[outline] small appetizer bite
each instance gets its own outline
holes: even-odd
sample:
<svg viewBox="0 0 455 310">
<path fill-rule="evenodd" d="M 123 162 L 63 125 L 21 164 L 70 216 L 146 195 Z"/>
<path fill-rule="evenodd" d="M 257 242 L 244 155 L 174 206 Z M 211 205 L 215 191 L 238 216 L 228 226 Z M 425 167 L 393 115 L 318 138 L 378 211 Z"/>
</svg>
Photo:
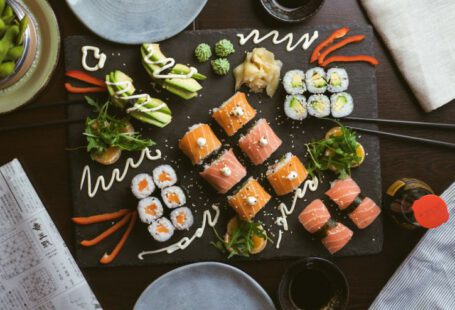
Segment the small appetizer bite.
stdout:
<svg viewBox="0 0 455 310">
<path fill-rule="evenodd" d="M 177 230 L 188 230 L 193 224 L 194 220 L 193 215 L 190 209 L 186 207 L 182 207 L 175 209 L 170 213 L 171 220 L 174 226 Z"/>
<path fill-rule="evenodd" d="M 284 111 L 287 117 L 294 120 L 298 120 L 300 121 L 306 118 L 308 113 L 307 112 L 307 102 L 305 97 L 301 95 L 288 95 L 285 100 L 284 107 Z"/>
<path fill-rule="evenodd" d="M 220 76 L 226 76 L 230 69 L 230 65 L 229 61 L 225 58 L 219 58 L 211 61 L 211 66 L 214 73 Z"/>
<path fill-rule="evenodd" d="M 278 137 L 265 119 L 259 119 L 255 124 L 248 132 L 246 135 L 241 137 L 239 141 L 239 146 L 242 150 L 249 158 L 254 165 L 258 165 L 263 163 L 266 160 L 281 146 L 282 142 L 280 138 Z"/>
<path fill-rule="evenodd" d="M 228 202 L 231 207 L 235 210 L 241 219 L 246 220 L 250 220 L 267 204 L 271 197 L 259 183 L 258 181 L 250 177 L 244 185 L 233 195 L 228 197 Z"/>
<path fill-rule="evenodd" d="M 328 83 L 327 87 L 329 92 L 336 93 L 341 92 L 347 90 L 347 89 L 349 85 L 349 80 L 348 75 L 345 69 L 343 68 L 332 68 L 327 71 L 327 83 Z"/>
<path fill-rule="evenodd" d="M 341 93 L 336 93 L 331 95 L 330 99 L 331 105 L 331 113 L 334 118 L 340 118 L 345 117 L 352 113 L 353 109 L 354 109 L 354 105 L 352 97 L 349 93 L 343 92 L 339 92 Z"/>
<path fill-rule="evenodd" d="M 267 174 L 267 178 L 270 183 L 278 196 L 285 195 L 292 192 L 301 185 L 308 175 L 308 173 L 305 167 L 298 157 L 291 153 L 287 153 L 278 162 L 274 164 L 268 169 Z"/>
<path fill-rule="evenodd" d="M 244 166 L 239 162 L 232 149 L 228 149 L 221 153 L 221 155 L 211 163 L 205 166 L 203 171 L 200 173 L 201 177 L 205 179 L 211 186 L 217 190 L 217 192 L 223 194 L 227 192 L 238 183 L 246 176 L 247 172 Z"/>
<path fill-rule="evenodd" d="M 309 115 L 319 118 L 321 118 L 329 116 L 331 111 L 331 107 L 329 98 L 325 95 L 317 94 L 318 95 L 313 95 L 308 98 L 307 107 Z"/>
<path fill-rule="evenodd" d="M 291 95 L 301 95 L 306 91 L 305 78 L 305 73 L 301 70 L 291 70 L 286 73 L 283 78 L 283 85 L 286 92 Z"/>
<path fill-rule="evenodd" d="M 179 147 L 183 152 L 191 161 L 193 165 L 197 165 L 201 164 L 203 160 L 216 151 L 221 147 L 221 143 L 217 137 L 214 133 L 209 125 L 205 124 L 197 124 L 190 127 L 186 134 L 179 141 Z"/>
<path fill-rule="evenodd" d="M 131 185 L 131 189 L 133 194 L 136 198 L 141 199 L 145 198 L 149 196 L 153 193 L 155 189 L 155 185 L 152 178 L 149 174 L 143 173 L 136 175 L 132 180 Z"/>
<path fill-rule="evenodd" d="M 185 205 L 186 201 L 186 197 L 184 192 L 181 187 L 177 186 L 172 186 L 162 189 L 161 194 L 163 201 L 166 205 L 167 207 L 172 209 L 175 208 Z"/>
<path fill-rule="evenodd" d="M 332 219 L 325 205 L 320 199 L 316 199 L 306 206 L 302 212 L 298 216 L 300 222 L 308 232 L 320 238 L 322 243 L 331 254 L 334 254 L 340 250 L 351 240 L 353 233 L 351 230 L 342 224 L 337 222 Z"/>
<path fill-rule="evenodd" d="M 149 224 L 163 215 L 163 207 L 159 199 L 155 197 L 146 197 L 148 198 L 141 199 L 138 204 L 138 213 L 140 218 L 143 223 Z"/>
<path fill-rule="evenodd" d="M 229 137 L 233 135 L 255 117 L 256 111 L 248 102 L 244 92 L 236 92 L 233 96 L 223 103 L 219 108 L 214 108 L 212 116 L 217 122 L 224 130 Z"/>
<path fill-rule="evenodd" d="M 315 67 L 310 69 L 306 72 L 306 79 L 305 77 L 306 86 L 309 92 L 316 94 L 324 93 L 327 89 L 326 73 L 325 73 L 324 69 L 323 69 L 319 67 Z"/>
<path fill-rule="evenodd" d="M 170 220 L 165 217 L 161 217 L 153 222 L 148 226 L 148 230 L 151 235 L 156 241 L 160 242 L 164 242 L 168 240 L 173 236 L 174 232 L 175 229 Z"/>
<path fill-rule="evenodd" d="M 153 169 L 153 179 L 155 183 L 158 188 L 162 189 L 166 187 L 174 185 L 177 181 L 177 176 L 175 170 L 169 165 L 166 164 L 158 166 L 157 167 Z"/>
<path fill-rule="evenodd" d="M 201 63 L 208 61 L 211 58 L 212 54 L 211 48 L 208 44 L 204 43 L 201 43 L 197 45 L 195 49 L 194 54 L 198 61 Z"/>
<path fill-rule="evenodd" d="M 215 52 L 218 57 L 227 57 L 234 53 L 235 53 L 235 49 L 231 41 L 227 39 L 222 39 L 215 44 Z"/>
</svg>

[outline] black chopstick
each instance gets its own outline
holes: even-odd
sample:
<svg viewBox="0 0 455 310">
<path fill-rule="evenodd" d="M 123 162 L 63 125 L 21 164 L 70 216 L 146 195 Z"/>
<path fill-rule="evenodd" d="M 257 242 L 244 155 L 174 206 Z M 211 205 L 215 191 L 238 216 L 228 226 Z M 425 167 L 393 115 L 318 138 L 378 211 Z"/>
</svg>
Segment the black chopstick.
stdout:
<svg viewBox="0 0 455 310">
<path fill-rule="evenodd" d="M 427 127 L 443 129 L 455 129 L 455 124 L 443 123 L 436 123 L 426 122 L 412 121 L 400 120 L 386 119 L 370 118 L 354 117 L 348 116 L 341 119 L 344 120 L 350 121 L 367 122 L 377 123 L 392 124 L 410 126 L 423 127 Z"/>
<path fill-rule="evenodd" d="M 85 99 L 84 98 L 80 98 L 80 99 L 67 100 L 61 101 L 45 104 L 39 104 L 27 105 L 21 109 L 23 111 L 40 109 L 45 108 L 61 106 L 67 106 L 77 104 L 85 103 Z"/>
<path fill-rule="evenodd" d="M 45 122 L 39 123 L 35 123 L 23 125 L 19 125 L 7 127 L 0 128 L 0 133 L 4 133 L 6 132 L 20 130 L 34 128 L 52 126 L 56 125 L 69 124 L 81 123 L 85 122 L 86 118 L 82 119 L 68 119 L 52 121 Z"/>
<path fill-rule="evenodd" d="M 345 126 L 353 130 L 360 132 L 376 134 L 377 135 L 391 137 L 410 141 L 419 142 L 430 144 L 434 145 L 447 147 L 450 148 L 455 149 L 455 143 L 453 143 L 437 140 L 429 139 L 418 137 L 405 135 L 394 133 L 375 130 L 363 128 L 349 126 Z"/>
</svg>

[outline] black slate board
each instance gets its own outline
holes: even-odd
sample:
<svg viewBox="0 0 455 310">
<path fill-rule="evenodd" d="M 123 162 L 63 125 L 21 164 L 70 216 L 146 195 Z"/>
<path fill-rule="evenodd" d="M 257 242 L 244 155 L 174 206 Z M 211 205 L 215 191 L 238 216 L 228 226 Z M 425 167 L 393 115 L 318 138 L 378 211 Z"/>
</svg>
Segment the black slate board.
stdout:
<svg viewBox="0 0 455 310">
<path fill-rule="evenodd" d="M 155 162 L 146 160 L 138 169 L 130 170 L 124 182 L 115 184 L 110 191 L 98 193 L 93 199 L 89 199 L 85 186 L 82 192 L 79 188 L 83 167 L 89 163 L 92 170 L 92 177 L 100 175 L 110 178 L 113 168 L 122 169 L 126 160 L 130 155 L 136 159 L 140 154 L 123 154 L 121 160 L 113 166 L 105 167 L 91 161 L 84 149 L 69 152 L 72 175 L 71 182 L 75 217 L 113 211 L 122 208 L 135 208 L 137 201 L 128 190 L 131 177 L 141 172 L 149 172 L 160 163 L 171 163 L 178 168 L 179 183 L 191 196 L 188 205 L 194 210 L 195 224 L 188 233 L 177 232 L 170 241 L 160 244 L 149 237 L 145 224 L 138 223 L 120 255 L 110 266 L 174 263 L 209 260 L 225 260 L 225 256 L 209 244 L 216 239 L 210 228 L 206 230 L 202 239 L 197 239 L 188 249 L 169 255 L 165 253 L 149 256 L 142 261 L 136 257 L 139 252 L 163 247 L 192 234 L 201 224 L 203 211 L 215 203 L 221 206 L 221 216 L 216 228 L 223 234 L 227 223 L 234 213 L 227 205 L 225 196 L 217 194 L 197 175 L 198 171 L 178 149 L 177 141 L 193 123 L 209 122 L 218 137 L 226 144 L 233 146 L 236 154 L 246 165 L 249 176 L 260 177 L 266 170 L 266 165 L 252 167 L 236 145 L 240 134 L 228 139 L 220 127 L 211 120 L 209 110 L 219 105 L 233 94 L 234 81 L 231 74 L 225 77 L 218 77 L 211 72 L 209 63 L 198 65 L 193 57 L 193 50 L 198 43 L 206 42 L 212 45 L 221 38 L 229 38 L 234 44 L 237 52 L 229 58 L 233 68 L 244 60 L 244 51 L 249 51 L 255 46 L 250 42 L 243 46 L 238 45 L 237 33 L 249 34 L 249 29 L 230 29 L 185 32 L 161 44 L 165 55 L 175 58 L 178 62 L 197 66 L 202 73 L 207 74 L 209 78 L 201 83 L 205 86 L 197 99 L 185 101 L 163 91 L 158 94 L 150 85 L 150 80 L 141 65 L 139 48 L 135 46 L 118 46 L 87 37 L 77 36 L 67 38 L 65 42 L 65 61 L 67 70 L 81 69 L 81 45 L 97 45 L 108 57 L 106 68 L 93 74 L 101 78 L 111 70 L 119 69 L 133 77 L 137 89 L 148 92 L 153 96 L 161 98 L 169 104 L 173 112 L 174 119 L 171 125 L 163 129 L 154 128 L 135 122 L 135 128 L 156 141 L 159 149 L 163 152 L 163 159 Z M 263 117 L 267 118 L 284 143 L 268 162 L 273 162 L 288 151 L 292 151 L 306 161 L 304 144 L 312 139 L 320 139 L 332 125 L 326 121 L 308 119 L 301 123 L 291 122 L 283 115 L 282 106 L 285 94 L 281 86 L 274 97 L 269 99 L 265 94 L 249 94 L 248 99 L 259 112 L 256 118 Z M 310 200 L 323 197 L 333 176 L 329 174 L 317 191 L 309 193 L 306 199 L 299 200 L 294 214 L 288 217 L 290 232 L 284 232 L 280 250 L 270 243 L 260 255 L 251 256 L 251 260 L 309 256 L 328 256 L 328 252 L 301 227 L 297 220 L 297 215 Z M 375 68 L 363 63 L 344 64 L 350 77 L 349 91 L 355 100 L 354 116 L 377 117 Z M 368 154 L 362 166 L 353 171 L 353 178 L 359 183 L 365 194 L 377 202 L 381 202 L 381 182 L 378 138 L 371 136 L 361 136 L 360 140 Z M 344 216 L 339 214 L 334 206 L 330 206 L 331 215 L 356 231 L 352 241 L 336 255 L 343 256 L 373 254 L 381 251 L 383 239 L 382 217 L 378 219 L 367 229 L 360 231 Z M 108 227 L 110 223 L 88 226 L 75 226 L 76 236 L 76 257 L 81 266 L 101 266 L 98 262 L 103 253 L 110 252 L 122 234 L 118 232 L 95 247 L 83 248 L 78 244 L 81 240 L 93 237 Z M 273 45 L 269 39 L 259 44 L 274 53 L 284 64 L 282 73 L 295 68 L 306 70 L 312 67 L 308 63 L 310 52 L 298 48 L 288 53 L 283 45 Z M 280 200 L 289 204 L 292 194 L 280 199 L 274 198 L 256 218 L 264 222 L 276 242 L 278 227 L 272 223 L 279 214 L 277 208 Z M 366 34 L 365 42 L 344 48 L 342 54 L 363 53 L 373 55 L 372 41 L 373 33 L 370 27 L 351 26 L 351 34 Z M 68 132 L 70 148 L 86 145 L 82 135 L 83 125 L 71 125 Z M 326 25 L 315 28 L 301 27 L 288 29 L 296 34 L 319 30 L 318 42 L 339 26 Z M 88 115 L 89 109 L 82 105 L 68 106 L 68 117 L 79 118 Z M 266 180 L 262 178 L 261 183 L 269 192 L 274 193 Z M 273 216 L 263 216 L 270 212 Z M 374 128 L 374 124 L 365 127 Z"/>
</svg>

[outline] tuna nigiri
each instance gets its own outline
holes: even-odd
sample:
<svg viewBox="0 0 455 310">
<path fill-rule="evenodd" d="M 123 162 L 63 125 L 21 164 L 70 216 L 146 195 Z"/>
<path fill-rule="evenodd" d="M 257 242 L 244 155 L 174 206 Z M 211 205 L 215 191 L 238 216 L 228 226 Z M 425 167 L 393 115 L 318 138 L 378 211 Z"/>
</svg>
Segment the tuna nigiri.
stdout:
<svg viewBox="0 0 455 310">
<path fill-rule="evenodd" d="M 355 224 L 359 229 L 363 229 L 369 226 L 378 216 L 381 212 L 381 210 L 374 201 L 367 197 L 365 197 L 357 207 L 348 215 Z"/>
<path fill-rule="evenodd" d="M 282 143 L 279 137 L 278 137 L 265 119 L 259 119 L 255 124 L 249 131 L 246 135 L 241 137 L 239 141 L 239 146 L 242 150 L 249 158 L 254 165 L 258 165 L 263 163 L 266 160 L 279 148 Z"/>
<path fill-rule="evenodd" d="M 334 254 L 343 248 L 351 239 L 353 235 L 352 231 L 344 225 L 338 222 L 335 227 L 331 228 L 326 231 L 326 236 L 321 241 L 328 251 L 332 254 Z"/>
<path fill-rule="evenodd" d="M 250 220 L 267 204 L 271 197 L 264 189 L 259 183 L 258 181 L 253 178 L 249 178 L 247 182 L 232 196 L 228 196 L 228 202 L 231 207 L 238 213 L 239 217 L 245 220 Z"/>
<path fill-rule="evenodd" d="M 331 187 L 325 194 L 333 201 L 338 205 L 341 210 L 345 209 L 357 198 L 361 191 L 359 187 L 355 181 L 351 178 L 347 178 L 343 179 L 339 179 L 331 183 Z"/>
<path fill-rule="evenodd" d="M 232 149 L 230 149 L 225 151 L 214 161 L 210 164 L 205 166 L 204 170 L 200 174 L 205 180 L 215 188 L 218 192 L 223 194 L 227 192 L 235 185 L 239 182 L 245 177 L 247 173 L 245 167 L 239 162 Z"/>
<path fill-rule="evenodd" d="M 240 129 L 255 117 L 256 111 L 248 102 L 244 92 L 237 92 L 218 108 L 214 108 L 212 116 L 217 122 L 224 130 L 228 136 L 232 136 Z"/>
<path fill-rule="evenodd" d="M 191 161 L 193 165 L 197 164 L 201 164 L 203 160 L 221 147 L 221 143 L 214 133 L 209 125 L 205 124 L 196 124 L 189 128 L 187 132 L 179 141 L 179 147 Z"/>
<path fill-rule="evenodd" d="M 306 178 L 308 174 L 307 170 L 297 156 L 290 153 L 287 153 L 282 159 L 270 167 L 267 173 L 267 178 L 270 183 L 278 196 L 285 195 L 294 191 L 298 187 L 299 187 Z"/>
<path fill-rule="evenodd" d="M 313 234 L 320 230 L 328 222 L 331 217 L 329 212 L 324 204 L 320 199 L 316 199 L 309 204 L 298 216 L 300 222 L 309 233 Z"/>
</svg>

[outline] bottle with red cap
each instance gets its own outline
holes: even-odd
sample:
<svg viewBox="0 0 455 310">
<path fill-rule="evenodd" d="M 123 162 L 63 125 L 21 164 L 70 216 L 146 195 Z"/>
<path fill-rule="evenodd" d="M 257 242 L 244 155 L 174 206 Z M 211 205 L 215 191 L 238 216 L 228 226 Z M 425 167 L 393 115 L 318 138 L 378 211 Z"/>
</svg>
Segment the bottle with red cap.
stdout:
<svg viewBox="0 0 455 310">
<path fill-rule="evenodd" d="M 386 211 L 392 218 L 396 222 L 401 226 L 408 229 L 426 228 L 427 229 L 436 228 L 449 220 L 449 214 L 447 206 L 443 199 L 436 195 L 429 185 L 420 180 L 411 178 L 401 178 L 393 183 L 386 191 L 384 207 Z"/>
</svg>

